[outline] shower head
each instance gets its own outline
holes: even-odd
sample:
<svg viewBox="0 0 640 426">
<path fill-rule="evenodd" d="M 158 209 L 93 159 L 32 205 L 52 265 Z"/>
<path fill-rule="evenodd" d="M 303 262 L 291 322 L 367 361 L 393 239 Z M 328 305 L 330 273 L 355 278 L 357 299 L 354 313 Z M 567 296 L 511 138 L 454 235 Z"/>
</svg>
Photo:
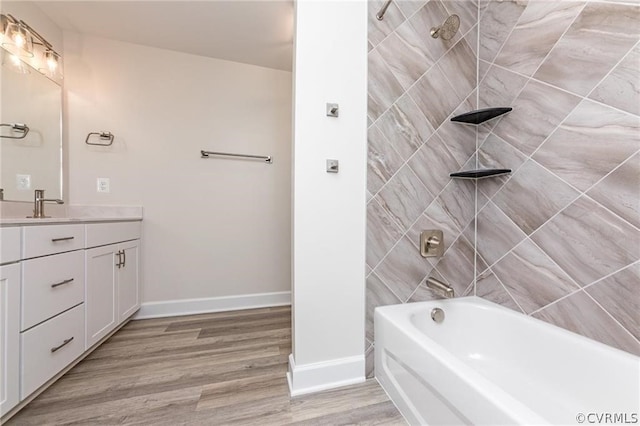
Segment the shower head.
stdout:
<svg viewBox="0 0 640 426">
<path fill-rule="evenodd" d="M 452 14 L 454 15 L 449 16 L 441 26 L 432 28 L 431 31 L 431 36 L 434 38 L 441 38 L 444 40 L 449 40 L 454 37 L 458 30 L 460 25 L 460 19 L 458 15 Z"/>
</svg>

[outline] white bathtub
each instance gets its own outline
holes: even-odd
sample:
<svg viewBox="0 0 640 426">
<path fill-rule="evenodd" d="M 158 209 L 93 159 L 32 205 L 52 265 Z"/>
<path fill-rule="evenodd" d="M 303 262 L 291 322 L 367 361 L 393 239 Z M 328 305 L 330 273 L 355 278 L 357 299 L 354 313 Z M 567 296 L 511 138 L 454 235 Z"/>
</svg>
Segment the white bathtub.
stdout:
<svg viewBox="0 0 640 426">
<path fill-rule="evenodd" d="M 467 297 L 446 300 L 380 307 L 375 310 L 375 376 L 410 424 L 431 425 L 464 424 L 483 425 L 505 425 L 638 423 L 640 406 L 640 358 L 510 310 L 477 297 Z M 437 306 L 445 312 L 444 321 L 439 324 L 431 319 L 431 312 Z"/>
</svg>

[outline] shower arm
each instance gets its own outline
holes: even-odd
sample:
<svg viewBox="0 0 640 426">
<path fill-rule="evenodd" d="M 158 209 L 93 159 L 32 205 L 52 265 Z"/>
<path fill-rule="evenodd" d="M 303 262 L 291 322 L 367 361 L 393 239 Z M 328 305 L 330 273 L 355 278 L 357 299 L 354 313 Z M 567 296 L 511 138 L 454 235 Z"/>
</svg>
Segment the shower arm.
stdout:
<svg viewBox="0 0 640 426">
<path fill-rule="evenodd" d="M 378 12 L 376 15 L 376 17 L 379 21 L 383 20 L 384 15 L 386 12 L 392 1 L 393 0 L 387 0 L 386 2 Z"/>
</svg>

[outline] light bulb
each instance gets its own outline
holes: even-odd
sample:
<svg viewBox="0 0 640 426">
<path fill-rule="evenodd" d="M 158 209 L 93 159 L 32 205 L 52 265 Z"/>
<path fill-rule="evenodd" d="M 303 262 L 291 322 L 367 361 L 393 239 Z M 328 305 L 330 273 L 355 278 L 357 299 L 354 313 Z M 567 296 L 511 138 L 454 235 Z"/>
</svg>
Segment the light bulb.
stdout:
<svg viewBox="0 0 640 426">
<path fill-rule="evenodd" d="M 10 59 L 11 63 L 15 66 L 21 66 L 21 61 L 16 55 L 12 54 L 10 54 Z"/>
</svg>

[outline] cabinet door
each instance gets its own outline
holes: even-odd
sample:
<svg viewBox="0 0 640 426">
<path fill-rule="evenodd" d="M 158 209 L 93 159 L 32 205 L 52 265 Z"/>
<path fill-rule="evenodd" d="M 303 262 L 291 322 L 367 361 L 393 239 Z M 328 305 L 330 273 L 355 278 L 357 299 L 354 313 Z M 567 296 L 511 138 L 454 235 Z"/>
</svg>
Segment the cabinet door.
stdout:
<svg viewBox="0 0 640 426">
<path fill-rule="evenodd" d="M 140 305 L 139 274 L 139 263 L 140 241 L 136 240 L 119 244 L 119 249 L 123 252 L 122 259 L 123 266 L 118 269 L 118 323 L 124 321 L 139 309 Z"/>
<path fill-rule="evenodd" d="M 0 267 L 0 416 L 4 415 L 19 402 L 19 353 L 20 337 L 19 333 L 20 321 L 20 264 L 13 264 Z"/>
<path fill-rule="evenodd" d="M 89 348 L 116 327 L 118 322 L 116 310 L 116 298 L 117 270 L 116 265 L 118 261 L 116 254 L 118 250 L 118 244 L 86 250 L 86 294 L 85 298 L 86 314 L 86 348 Z"/>
</svg>

